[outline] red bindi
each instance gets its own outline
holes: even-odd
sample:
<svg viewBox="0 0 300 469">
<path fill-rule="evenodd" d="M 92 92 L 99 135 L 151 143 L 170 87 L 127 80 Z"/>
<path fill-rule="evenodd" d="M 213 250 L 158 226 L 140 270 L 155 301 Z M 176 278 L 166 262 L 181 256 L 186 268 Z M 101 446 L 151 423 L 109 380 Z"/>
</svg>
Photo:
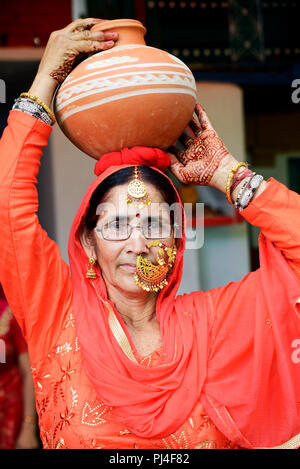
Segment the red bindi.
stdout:
<svg viewBox="0 0 300 469">
<path fill-rule="evenodd" d="M 140 213 L 136 213 L 136 216 L 137 218 L 140 217 Z"/>
</svg>

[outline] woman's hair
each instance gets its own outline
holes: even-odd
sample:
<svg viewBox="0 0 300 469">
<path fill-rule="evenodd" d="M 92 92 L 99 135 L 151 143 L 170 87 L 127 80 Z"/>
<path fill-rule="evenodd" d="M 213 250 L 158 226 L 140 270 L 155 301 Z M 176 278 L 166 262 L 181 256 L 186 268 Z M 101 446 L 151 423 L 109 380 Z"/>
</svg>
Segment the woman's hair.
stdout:
<svg viewBox="0 0 300 469">
<path fill-rule="evenodd" d="M 123 168 L 107 177 L 103 182 L 101 182 L 92 195 L 87 213 L 83 222 L 80 228 L 81 232 L 85 231 L 90 232 L 95 228 L 99 216 L 96 213 L 98 205 L 105 200 L 108 191 L 114 187 L 128 183 L 134 178 L 134 166 L 131 167 Z M 152 185 L 161 193 L 165 202 L 171 206 L 172 204 L 177 202 L 176 194 L 173 188 L 166 178 L 160 173 L 147 166 L 141 165 L 143 166 L 138 166 L 140 176 L 143 181 Z M 171 211 L 171 215 L 173 219 L 173 214 Z"/>
</svg>

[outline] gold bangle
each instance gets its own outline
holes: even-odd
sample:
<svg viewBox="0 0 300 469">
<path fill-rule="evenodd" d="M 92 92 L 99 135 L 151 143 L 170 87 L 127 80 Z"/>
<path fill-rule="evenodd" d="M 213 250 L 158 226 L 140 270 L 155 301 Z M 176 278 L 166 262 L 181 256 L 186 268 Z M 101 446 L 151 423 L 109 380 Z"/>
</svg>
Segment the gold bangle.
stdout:
<svg viewBox="0 0 300 469">
<path fill-rule="evenodd" d="M 27 92 L 24 92 L 20 94 L 20 98 L 25 97 L 23 98 L 28 98 L 40 105 L 49 115 L 52 121 L 52 124 L 55 124 L 56 120 L 54 115 L 53 113 L 47 105 L 38 97 L 34 95 L 32 95 Z"/>
<path fill-rule="evenodd" d="M 238 170 L 241 166 L 243 166 L 247 167 L 247 163 L 243 162 L 239 162 L 233 169 L 231 169 L 228 175 L 226 185 L 226 197 L 228 202 L 233 205 L 233 203 L 231 197 L 230 190 L 232 182 L 234 175 Z"/>
<path fill-rule="evenodd" d="M 36 418 L 37 417 L 33 416 L 27 415 L 29 416 L 25 416 L 23 419 L 23 422 L 28 423 L 35 424 L 36 422 Z"/>
</svg>

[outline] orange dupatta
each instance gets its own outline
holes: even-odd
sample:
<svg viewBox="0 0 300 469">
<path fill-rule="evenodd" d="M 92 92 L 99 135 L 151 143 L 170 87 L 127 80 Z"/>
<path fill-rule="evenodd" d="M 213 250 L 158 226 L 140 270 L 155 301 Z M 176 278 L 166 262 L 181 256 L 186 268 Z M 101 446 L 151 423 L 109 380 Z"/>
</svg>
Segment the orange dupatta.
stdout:
<svg viewBox="0 0 300 469">
<path fill-rule="evenodd" d="M 201 332 L 189 317 L 174 308 L 175 296 L 181 280 L 185 235 L 180 241 L 174 267 L 168 279 L 169 285 L 159 293 L 157 303 L 157 317 L 160 323 L 163 342 L 164 363 L 157 367 L 148 367 L 137 362 L 133 345 L 122 320 L 112 302 L 108 300 L 106 287 L 97 266 L 97 278 L 93 284 L 85 278 L 88 259 L 81 245 L 78 234 L 78 228 L 87 211 L 90 199 L 97 186 L 109 175 L 130 164 L 117 165 L 111 153 L 106 160 L 109 167 L 90 186 L 80 206 L 72 226 L 69 244 L 69 254 L 72 280 L 74 287 L 74 306 L 78 335 L 83 355 L 85 368 L 87 373 L 94 385 L 98 395 L 105 404 L 112 407 L 112 412 L 127 428 L 138 436 L 158 438 L 171 433 L 184 422 L 199 398 L 205 376 L 202 371 L 206 356 L 200 340 L 205 327 L 205 320 Z M 133 150 L 122 150 L 119 161 L 124 161 L 124 154 L 130 163 L 137 164 L 137 159 L 144 165 L 146 157 L 149 166 L 155 169 L 165 160 L 165 153 L 157 149 L 137 148 Z M 174 185 L 166 175 L 166 184 Z M 103 165 L 103 155 L 99 164 Z"/>
<path fill-rule="evenodd" d="M 74 308 L 78 334 L 83 356 L 85 369 L 93 384 L 100 399 L 107 405 L 112 407 L 113 414 L 134 434 L 147 438 L 158 438 L 171 434 L 187 419 L 197 400 L 201 399 L 207 411 L 220 430 L 230 439 L 245 447 L 275 446 L 297 435 L 300 431 L 298 407 L 300 400 L 300 375 L 297 367 L 290 359 L 290 345 L 296 334 L 300 334 L 299 319 L 295 313 L 295 302 L 300 293 L 299 280 L 287 264 L 281 252 L 265 237 L 260 237 L 260 248 L 262 268 L 248 275 L 240 282 L 232 282 L 227 286 L 204 293 L 199 292 L 174 298 L 181 280 L 185 235 L 180 241 L 174 268 L 169 278 L 169 285 L 159 293 L 157 301 L 157 315 L 161 328 L 164 360 L 161 365 L 151 368 L 138 364 L 135 358 L 135 350 L 125 326 L 113 303 L 108 300 L 106 288 L 99 267 L 97 271 L 98 277 L 93 285 L 85 277 L 88 260 L 79 240 L 78 228 L 87 211 L 90 198 L 95 189 L 106 177 L 128 165 L 121 159 L 122 165 L 111 164 L 90 186 L 80 206 L 72 226 L 69 244 L 69 254 L 72 280 L 74 288 Z M 265 315 L 270 309 L 277 333 L 265 337 Z M 220 302 L 227 316 L 217 315 L 222 319 L 214 318 L 215 310 L 220 308 Z M 281 322 L 283 316 L 291 316 L 291 326 L 287 327 Z M 149 155 L 149 166 L 157 170 L 157 165 Z M 236 287 L 237 291 L 236 301 L 228 292 Z M 248 303 L 247 292 L 255 299 L 255 304 Z M 264 383 L 268 384 L 268 393 L 261 392 Z M 280 407 L 281 401 L 288 411 L 286 416 Z M 283 283 L 282 273 L 286 274 L 288 281 Z M 167 177 L 165 182 L 172 184 Z M 274 355 L 279 359 L 274 362 Z"/>
</svg>

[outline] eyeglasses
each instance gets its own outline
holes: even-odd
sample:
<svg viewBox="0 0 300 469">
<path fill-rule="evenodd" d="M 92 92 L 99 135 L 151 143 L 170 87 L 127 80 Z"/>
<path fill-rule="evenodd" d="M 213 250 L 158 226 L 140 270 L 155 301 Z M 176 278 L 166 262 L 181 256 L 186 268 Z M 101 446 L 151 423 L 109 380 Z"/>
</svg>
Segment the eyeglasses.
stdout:
<svg viewBox="0 0 300 469">
<path fill-rule="evenodd" d="M 139 226 L 133 226 L 126 222 L 113 221 L 101 227 L 97 226 L 95 228 L 96 234 L 101 233 L 102 237 L 106 240 L 113 241 L 119 241 L 128 239 L 131 235 L 134 228 L 141 230 L 143 235 L 146 239 L 161 239 L 170 238 L 172 231 L 172 225 L 167 223 L 153 222 L 149 223 L 149 222 Z"/>
</svg>

